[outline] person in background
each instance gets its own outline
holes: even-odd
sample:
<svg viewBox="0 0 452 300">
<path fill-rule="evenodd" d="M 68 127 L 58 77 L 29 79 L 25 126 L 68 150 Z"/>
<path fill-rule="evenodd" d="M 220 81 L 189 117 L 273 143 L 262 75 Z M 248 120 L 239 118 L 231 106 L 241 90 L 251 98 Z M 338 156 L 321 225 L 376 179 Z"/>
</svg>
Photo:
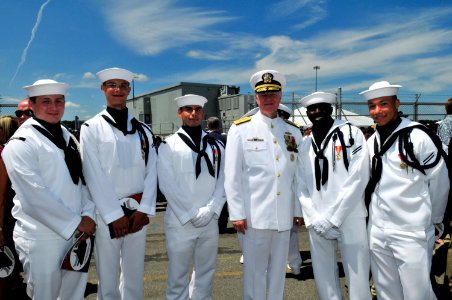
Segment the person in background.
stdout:
<svg viewBox="0 0 452 300">
<path fill-rule="evenodd" d="M 95 249 L 96 268 L 99 280 L 98 299 L 121 299 L 128 300 L 143 299 L 143 279 L 147 224 L 149 224 L 149 216 L 154 216 L 156 208 L 157 173 L 156 169 L 157 154 L 153 146 L 153 135 L 149 127 L 129 114 L 126 104 L 134 74 L 126 69 L 118 68 L 109 68 L 96 73 L 101 83 L 100 88 L 106 99 L 106 109 L 84 123 L 80 133 L 83 167 L 90 192 L 96 205 L 98 220 L 98 229 L 96 234 Z"/>
<path fill-rule="evenodd" d="M 18 126 L 21 126 L 25 121 L 33 116 L 33 112 L 30 105 L 29 99 L 28 98 L 19 102 L 17 109 L 15 112 L 17 119 Z"/>
<path fill-rule="evenodd" d="M 301 272 L 302 259 L 300 253 L 299 247 L 298 230 L 299 226 L 304 225 L 304 220 L 301 218 L 295 221 L 290 231 L 289 249 L 288 253 L 287 266 L 287 271 L 295 275 L 299 275 Z M 277 112 L 279 117 L 285 120 L 289 120 L 290 117 L 293 117 L 293 111 L 287 106 L 283 104 L 279 104 Z"/>
<path fill-rule="evenodd" d="M 441 230 L 450 185 L 444 151 L 438 137 L 423 125 L 399 116 L 400 101 L 397 96 L 400 86 L 391 84 L 385 80 L 372 84 L 367 90 L 360 93 L 367 101 L 370 115 L 376 123 L 376 133 L 367 142 L 372 164 L 371 179 L 366 188 L 366 201 L 369 206 L 368 232 L 371 257 L 371 270 L 379 300 L 408 299 L 436 299 L 430 279 L 432 252 L 435 239 L 435 227 Z"/>
<path fill-rule="evenodd" d="M 452 265 L 450 257 L 452 257 L 451 230 L 452 214 L 452 209 L 451 192 L 449 192 L 448 202 L 443 222 L 444 226 L 443 238 L 436 239 L 432 263 L 431 277 L 434 290 L 438 298 L 444 297 L 445 299 L 452 295 Z M 448 147 L 449 171 L 449 179 L 452 178 L 452 151 L 451 147 L 452 125 L 452 97 L 446 101 L 445 106 L 446 116 L 440 123 L 438 127 L 437 134 L 443 144 Z"/>
<path fill-rule="evenodd" d="M 34 114 L 33 118 L 22 124 L 10 140 L 3 151 L 2 156 L 15 193 L 12 215 L 17 220 L 13 232 L 13 238 L 27 281 L 27 295 L 34 299 L 83 299 L 88 273 L 61 270 L 61 262 L 67 250 L 73 244 L 73 238 L 86 239 L 94 234 L 96 227 L 94 212 L 94 204 L 90 199 L 85 184 L 77 142 L 61 124 L 65 108 L 65 95 L 68 85 L 48 79 L 41 79 L 26 88 Z"/>
<path fill-rule="evenodd" d="M 159 181 L 161 190 L 167 200 L 168 204 L 164 220 L 168 256 L 169 260 L 166 299 L 211 299 L 213 278 L 215 271 L 218 248 L 218 218 L 225 201 L 224 186 L 224 149 L 221 143 L 206 133 L 201 127 L 204 116 L 203 108 L 208 99 L 198 95 L 189 94 L 174 99 L 178 108 L 177 113 L 182 122 L 182 127 L 173 135 L 169 137 L 161 145 L 159 150 L 158 165 Z M 189 273 L 192 265 L 195 271 L 192 276 L 192 290 L 189 297 Z"/>
<path fill-rule="evenodd" d="M 294 216 L 301 216 L 300 205 L 296 203 L 292 192 L 299 148 L 302 138 L 299 128 L 293 123 L 278 117 L 277 110 L 282 98 L 282 90 L 285 84 L 285 76 L 276 70 L 262 70 L 252 75 L 250 81 L 259 110 L 255 115 L 235 121 L 228 133 L 228 141 L 226 146 L 225 187 L 231 223 L 243 238 L 244 272 L 243 299 L 267 299 L 276 300 L 284 298 L 284 284 L 290 236 L 290 230 L 293 226 Z"/>
<path fill-rule="evenodd" d="M 19 275 L 23 270 L 14 247 L 13 235 L 13 231 L 15 223 L 15 219 L 12 217 L 11 212 L 13 205 L 14 192 L 11 187 L 11 183 L 8 176 L 3 160 L 1 158 L 1 153 L 4 147 L 7 142 L 18 128 L 16 119 L 11 116 L 2 116 L 0 119 L 0 251 L 5 251 L 4 246 L 7 246 L 14 256 L 14 267 L 11 271 L 11 274 L 5 278 L 0 278 L 0 300 L 7 299 L 17 299 L 18 297 L 25 296 L 25 288 L 22 288 L 22 284 L 23 278 Z M 22 292 L 22 295 L 18 294 Z"/>
<path fill-rule="evenodd" d="M 452 98 L 449 98 L 445 104 L 445 110 L 447 114 L 446 116 L 441 122 L 438 127 L 437 133 L 440 139 L 444 145 L 448 146 L 450 142 L 452 135 Z"/>
<path fill-rule="evenodd" d="M 207 120 L 207 133 L 214 138 L 222 143 L 223 147 L 227 146 L 226 145 L 227 139 L 227 135 L 225 134 L 221 131 L 220 120 L 218 117 L 209 117 Z M 225 203 L 221 211 L 221 213 L 218 220 L 219 231 L 220 235 L 227 232 L 227 227 L 229 215 L 227 205 L 227 203 Z"/>
<path fill-rule="evenodd" d="M 312 133 L 304 139 L 297 171 L 297 195 L 300 201 L 306 226 L 309 230 L 310 249 L 317 292 L 321 300 L 342 300 L 336 254 L 338 245 L 340 250 L 348 288 L 348 293 L 351 300 L 371 300 L 368 277 L 370 267 L 370 263 L 366 224 L 367 211 L 364 200 L 364 192 L 369 176 L 369 158 L 364 136 L 359 128 L 341 120 L 335 120 L 331 117 L 333 110 L 332 104 L 336 102 L 336 95 L 319 91 L 302 98 L 299 103 L 306 108 L 308 117 L 312 124 Z"/>
</svg>

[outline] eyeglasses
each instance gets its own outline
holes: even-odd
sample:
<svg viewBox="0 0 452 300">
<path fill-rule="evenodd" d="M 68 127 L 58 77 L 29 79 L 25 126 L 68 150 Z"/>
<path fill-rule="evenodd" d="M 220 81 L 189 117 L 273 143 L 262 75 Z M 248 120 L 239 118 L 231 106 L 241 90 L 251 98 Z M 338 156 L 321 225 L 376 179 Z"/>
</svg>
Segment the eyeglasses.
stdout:
<svg viewBox="0 0 452 300">
<path fill-rule="evenodd" d="M 199 106 L 195 107 L 188 106 L 184 106 L 183 108 L 182 106 L 182 110 L 186 112 L 191 113 L 194 111 L 197 113 L 201 112 L 203 108 Z"/>
<path fill-rule="evenodd" d="M 107 82 L 103 84 L 105 85 L 104 86 L 109 89 L 114 89 L 118 88 L 122 90 L 126 90 L 130 87 L 129 83 L 125 83 L 117 84 L 113 82 Z"/>
<path fill-rule="evenodd" d="M 17 110 L 15 111 L 15 115 L 19 118 L 23 116 L 24 115 L 29 117 L 33 116 L 33 111 L 29 109 L 25 110 Z"/>
</svg>

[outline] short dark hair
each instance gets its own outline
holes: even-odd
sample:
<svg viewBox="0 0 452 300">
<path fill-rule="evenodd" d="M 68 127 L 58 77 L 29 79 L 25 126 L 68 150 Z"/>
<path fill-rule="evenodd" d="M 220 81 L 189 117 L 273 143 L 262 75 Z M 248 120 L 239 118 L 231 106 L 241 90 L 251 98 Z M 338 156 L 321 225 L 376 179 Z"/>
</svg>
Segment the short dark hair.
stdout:
<svg viewBox="0 0 452 300">
<path fill-rule="evenodd" d="M 218 117 L 209 117 L 207 120 L 207 128 L 211 130 L 214 129 L 220 129 L 220 121 Z"/>
<path fill-rule="evenodd" d="M 29 100 L 34 103 L 36 103 L 36 98 L 38 97 L 34 96 L 33 97 L 29 97 Z"/>
<path fill-rule="evenodd" d="M 445 105 L 445 107 L 447 114 L 452 114 L 452 98 L 449 98 Z"/>
</svg>

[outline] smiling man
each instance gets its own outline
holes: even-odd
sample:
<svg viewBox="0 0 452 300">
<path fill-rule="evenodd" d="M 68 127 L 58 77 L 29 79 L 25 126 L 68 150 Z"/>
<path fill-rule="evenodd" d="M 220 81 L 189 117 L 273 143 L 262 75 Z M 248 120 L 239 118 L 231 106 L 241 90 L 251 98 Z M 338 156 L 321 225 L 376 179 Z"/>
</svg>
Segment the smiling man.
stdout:
<svg viewBox="0 0 452 300">
<path fill-rule="evenodd" d="M 376 287 L 378 299 L 436 299 L 431 286 L 430 273 L 432 258 L 432 251 L 435 239 L 435 227 L 440 228 L 446 205 L 450 185 L 441 142 L 424 126 L 405 118 L 399 117 L 398 110 L 400 102 L 397 96 L 400 85 L 393 85 L 386 81 L 373 83 L 366 91 L 361 92 L 367 101 L 370 115 L 376 123 L 376 133 L 369 138 L 367 142 L 372 163 L 371 179 L 366 188 L 366 201 L 370 202 L 368 227 L 371 256 L 371 269 Z"/>
<path fill-rule="evenodd" d="M 15 245 L 27 279 L 27 294 L 34 299 L 83 299 L 88 273 L 61 270 L 61 259 L 73 242 L 72 238 L 77 237 L 82 233 L 88 236 L 94 234 L 96 226 L 94 204 L 90 199 L 85 184 L 77 142 L 60 123 L 65 109 L 65 93 L 69 85 L 45 78 L 25 87 L 35 116 L 23 124 L 16 132 L 7 145 L 2 155 L 15 193 L 12 215 L 17 219 L 13 235 Z"/>
<path fill-rule="evenodd" d="M 341 252 L 342 262 L 346 276 L 349 296 L 350 300 L 363 300 L 371 298 L 367 277 L 362 275 L 369 273 L 370 263 L 366 224 L 367 213 L 364 201 L 364 192 L 369 174 L 369 159 L 364 137 L 360 129 L 343 120 L 335 120 L 331 117 L 336 99 L 336 94 L 321 92 L 315 92 L 301 99 L 300 104 L 307 109 L 307 116 L 313 124 L 311 135 L 306 137 L 301 150 L 300 162 L 297 171 L 297 190 L 309 236 L 313 269 L 318 295 L 321 300 L 337 300 L 342 299 L 340 287 L 337 283 L 339 279 L 336 250 L 339 246 Z"/>
<path fill-rule="evenodd" d="M 182 127 L 173 135 L 169 137 L 160 145 L 158 161 L 159 186 L 168 203 L 164 221 L 165 225 L 166 245 L 169 260 L 166 299 L 212 299 L 212 284 L 215 270 L 218 247 L 218 219 L 225 201 L 224 186 L 224 151 L 223 146 L 201 128 L 201 124 L 204 119 L 204 105 L 208 99 L 198 95 L 189 94 L 174 99 L 178 108 L 177 113 L 182 122 Z M 192 291 L 189 296 L 189 274 L 193 265 L 196 272 L 196 279 L 192 278 Z"/>
<path fill-rule="evenodd" d="M 300 143 L 302 138 L 298 126 L 277 116 L 277 110 L 280 103 L 286 76 L 275 70 L 263 70 L 252 75 L 250 81 L 251 86 L 255 92 L 255 98 L 260 110 L 255 115 L 235 121 L 229 131 L 226 149 L 225 188 L 231 221 L 241 237 L 244 257 L 244 299 L 283 299 L 285 275 L 289 244 L 290 230 L 292 228 L 294 215 L 300 217 L 299 204 L 294 201 L 292 190 Z"/>
<path fill-rule="evenodd" d="M 148 215 L 155 216 L 157 177 L 156 168 L 157 156 L 152 144 L 153 135 L 149 127 L 128 114 L 126 103 L 130 90 L 130 84 L 133 78 L 133 72 L 120 68 L 108 68 L 97 73 L 101 83 L 100 87 L 106 99 L 107 108 L 83 124 L 80 135 L 83 165 L 89 189 L 96 205 L 98 217 L 98 230 L 96 236 L 95 256 L 99 281 L 98 299 L 142 299 L 144 259 L 147 225 L 149 221 Z"/>
</svg>

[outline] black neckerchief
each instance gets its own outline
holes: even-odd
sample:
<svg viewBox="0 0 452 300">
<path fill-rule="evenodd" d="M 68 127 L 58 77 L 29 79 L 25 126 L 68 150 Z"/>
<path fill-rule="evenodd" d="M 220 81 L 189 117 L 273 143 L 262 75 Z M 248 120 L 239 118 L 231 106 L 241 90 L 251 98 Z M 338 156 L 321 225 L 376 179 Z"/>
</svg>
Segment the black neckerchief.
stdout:
<svg viewBox="0 0 452 300">
<path fill-rule="evenodd" d="M 184 125 L 183 124 L 182 128 L 187 134 L 191 139 L 195 145 L 198 150 L 200 149 L 200 145 L 202 133 L 202 129 L 201 126 L 192 127 Z"/>
<path fill-rule="evenodd" d="M 65 161 L 69 172 L 72 179 L 73 183 L 77 185 L 80 178 L 83 185 L 86 185 L 82 170 L 82 166 L 80 154 L 76 144 L 72 137 L 69 138 L 69 143 L 66 145 L 60 123 L 55 124 L 51 124 L 47 122 L 35 118 L 35 120 L 43 126 L 43 127 L 36 125 L 31 125 L 58 147 L 64 151 Z"/>
<path fill-rule="evenodd" d="M 376 130 L 378 131 L 380 138 L 380 143 L 383 145 L 386 140 L 396 128 L 400 125 L 401 121 L 402 121 L 400 117 L 395 118 L 397 119 L 392 120 L 386 124 L 382 126 L 376 126 Z"/>
<path fill-rule="evenodd" d="M 312 128 L 312 134 L 313 138 L 312 143 L 312 147 L 315 153 L 314 165 L 315 169 L 316 188 L 319 192 L 320 188 L 320 182 L 323 186 L 327 182 L 329 169 L 328 164 L 328 160 L 326 156 L 325 158 L 324 152 L 334 131 L 327 135 L 334 122 L 334 120 L 330 118 L 325 118 L 320 121 L 315 123 Z M 323 167 L 322 172 L 320 169 L 320 158 L 323 162 Z M 324 142 L 324 146 L 322 148 L 322 142 Z"/>
<path fill-rule="evenodd" d="M 120 130 L 126 135 L 127 133 L 128 113 L 128 110 L 126 106 L 124 109 L 119 110 L 111 107 L 107 107 L 106 110 L 111 116 L 115 122 L 115 127 Z"/>
<path fill-rule="evenodd" d="M 198 147 L 184 134 L 179 131 L 177 134 L 192 151 L 198 154 L 197 156 L 195 168 L 196 176 L 197 179 L 201 171 L 201 157 L 205 159 L 208 168 L 209 174 L 213 177 L 215 177 L 214 167 L 209 157 L 205 151 L 208 143 L 212 147 L 212 151 L 216 157 L 214 157 L 214 162 L 218 159 L 217 176 L 219 176 L 221 159 L 221 153 L 220 148 L 217 143 L 215 139 L 207 134 L 202 138 L 202 141 L 198 139 Z M 202 143 L 202 148 L 200 147 L 201 141 Z"/>
</svg>

